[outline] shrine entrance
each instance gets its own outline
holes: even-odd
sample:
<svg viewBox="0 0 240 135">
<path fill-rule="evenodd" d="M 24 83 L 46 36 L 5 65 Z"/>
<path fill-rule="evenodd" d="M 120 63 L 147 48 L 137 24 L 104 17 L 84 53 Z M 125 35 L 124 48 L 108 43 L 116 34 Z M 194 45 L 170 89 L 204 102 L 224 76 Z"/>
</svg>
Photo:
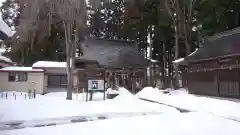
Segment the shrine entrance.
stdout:
<svg viewBox="0 0 240 135">
<path fill-rule="evenodd" d="M 147 79 L 146 71 L 143 69 L 134 70 L 128 69 L 121 69 L 123 70 L 113 69 L 112 70 L 108 69 L 110 70 L 106 70 L 106 80 L 107 86 L 105 87 L 115 89 L 117 86 L 127 88 L 130 92 L 135 93 L 137 92 L 147 85 Z"/>
<path fill-rule="evenodd" d="M 93 100 L 93 97 L 95 93 L 99 92 L 103 93 L 103 99 L 104 101 L 106 97 L 105 79 L 105 69 L 98 68 L 94 69 L 96 68 L 92 69 L 79 69 L 77 70 L 78 78 L 78 88 L 84 90 L 82 91 L 86 92 L 86 101 L 90 101 Z"/>
</svg>

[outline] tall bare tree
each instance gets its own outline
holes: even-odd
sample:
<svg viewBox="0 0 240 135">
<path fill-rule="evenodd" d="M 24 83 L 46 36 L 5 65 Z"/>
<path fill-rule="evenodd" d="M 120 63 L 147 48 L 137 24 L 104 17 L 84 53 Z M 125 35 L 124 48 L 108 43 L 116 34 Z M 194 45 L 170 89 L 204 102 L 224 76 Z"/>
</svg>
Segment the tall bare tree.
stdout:
<svg viewBox="0 0 240 135">
<path fill-rule="evenodd" d="M 179 39 L 181 39 L 183 40 L 185 45 L 186 51 L 185 51 L 187 55 L 191 53 L 191 49 L 192 31 L 193 13 L 193 7 L 195 0 L 165 0 L 165 4 L 166 10 L 167 10 L 170 17 L 172 18 L 174 30 L 175 30 L 175 59 L 178 59 L 179 57 Z M 179 72 L 178 74 L 179 69 L 177 63 L 175 66 L 175 76 L 177 83 L 179 79 Z"/>
<path fill-rule="evenodd" d="M 40 31 L 44 35 L 46 35 L 52 25 L 55 18 L 58 18 L 59 23 L 61 24 L 64 29 L 67 60 L 67 66 L 68 84 L 67 99 L 70 100 L 72 99 L 73 83 L 73 75 L 75 59 L 76 49 L 77 44 L 78 46 L 80 33 L 86 28 L 86 23 L 87 5 L 85 0 L 21 0 L 21 8 L 22 8 L 20 16 L 20 24 L 17 31 L 21 42 L 30 41 L 35 39 L 36 33 Z M 87 3 L 92 5 L 93 8 L 97 8 L 98 3 L 99 4 L 100 0 L 92 0 Z M 42 28 L 42 23 L 46 24 Z M 46 21 L 48 24 L 47 26 Z"/>
<path fill-rule="evenodd" d="M 86 20 L 86 4 L 84 0 L 49 0 L 51 14 L 57 14 L 61 19 L 62 24 L 64 29 L 65 37 L 66 50 L 67 58 L 67 66 L 68 82 L 68 86 L 67 99 L 70 100 L 72 99 L 73 83 L 73 77 L 74 65 L 75 61 L 76 47 L 79 41 L 79 34 L 81 30 L 83 30 L 86 24 L 85 22 Z"/>
<path fill-rule="evenodd" d="M 192 53 L 191 52 L 191 41 L 192 35 L 193 17 L 193 6 L 195 2 L 195 0 L 165 0 L 165 5 L 168 12 L 173 21 L 173 26 L 175 27 L 176 35 L 178 35 L 178 38 L 180 38 L 184 41 L 186 49 L 186 54 Z"/>
</svg>

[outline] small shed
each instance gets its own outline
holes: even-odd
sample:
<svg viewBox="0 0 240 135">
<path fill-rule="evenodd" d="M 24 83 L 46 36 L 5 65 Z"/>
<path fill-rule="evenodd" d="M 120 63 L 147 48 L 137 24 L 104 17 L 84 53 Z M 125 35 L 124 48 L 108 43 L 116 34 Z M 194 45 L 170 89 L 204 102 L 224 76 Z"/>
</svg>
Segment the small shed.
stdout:
<svg viewBox="0 0 240 135">
<path fill-rule="evenodd" d="M 36 93 L 42 94 L 43 92 L 43 86 L 44 70 L 40 69 L 34 69 L 31 67 L 6 67 L 1 69 L 0 70 L 0 90 L 3 91 L 9 91 L 24 92 L 28 92 L 29 90 L 34 91 L 32 90 L 36 90 Z"/>
<path fill-rule="evenodd" d="M 200 48 L 190 55 L 185 58 L 180 60 L 175 63 L 185 67 L 183 74 L 184 82 L 185 85 L 188 89 L 190 93 L 214 96 L 240 98 L 240 27 L 235 29 L 224 32 L 205 39 Z"/>
<path fill-rule="evenodd" d="M 82 51 L 82 55 L 76 59 L 76 68 L 78 72 L 78 77 L 79 83 L 81 87 L 87 88 L 87 79 L 91 76 L 96 77 L 96 73 L 100 75 L 98 77 L 104 78 L 106 88 L 113 87 L 116 85 L 125 87 L 133 92 L 136 92 L 142 88 L 147 85 L 147 75 L 146 70 L 149 65 L 149 60 L 145 59 L 138 50 L 137 45 L 132 42 L 119 40 L 109 40 L 98 38 L 88 38 L 83 42 L 82 42 L 80 47 Z"/>
<path fill-rule="evenodd" d="M 44 85 L 43 83 L 44 89 L 44 93 L 53 92 L 62 92 L 67 91 L 67 67 L 66 62 L 48 61 L 36 61 L 32 66 L 33 69 L 40 69 L 44 70 Z M 73 77 L 74 81 L 74 87 L 77 83 L 77 81 L 75 73 Z"/>
</svg>

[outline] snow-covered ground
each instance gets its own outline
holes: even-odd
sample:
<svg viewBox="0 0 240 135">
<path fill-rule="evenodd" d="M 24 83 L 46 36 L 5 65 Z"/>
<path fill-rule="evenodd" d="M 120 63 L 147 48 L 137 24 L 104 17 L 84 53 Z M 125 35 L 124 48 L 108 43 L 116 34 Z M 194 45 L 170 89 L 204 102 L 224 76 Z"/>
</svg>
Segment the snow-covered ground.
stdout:
<svg viewBox="0 0 240 135">
<path fill-rule="evenodd" d="M 0 135 L 50 135 L 54 134 L 59 135 L 160 135 L 158 134 L 167 135 L 239 135 L 239 128 L 240 124 L 236 122 L 217 118 L 210 115 L 202 114 L 199 113 L 181 114 L 178 113 L 174 114 L 165 113 L 161 115 L 149 116 L 142 116 L 126 118 L 112 119 L 101 121 L 95 121 L 83 123 L 71 124 L 50 127 L 30 128 L 16 130 L 0 131 Z"/>
<path fill-rule="evenodd" d="M 84 102 L 85 95 L 83 94 L 73 95 L 74 100 L 70 101 L 65 100 L 66 93 L 50 93 L 46 95 L 37 95 L 37 99 L 25 99 L 25 93 L 16 93 L 16 101 L 13 92 L 8 92 L 8 99 L 0 98 L 0 135 L 49 135 L 53 134 L 62 135 L 77 135 L 81 134 L 86 135 L 105 134 L 124 135 L 157 135 L 161 134 L 168 135 L 230 135 L 238 135 L 240 131 L 240 123 L 238 119 L 240 115 L 240 103 L 238 100 L 230 101 L 227 99 L 220 99 L 208 97 L 204 97 L 187 94 L 187 92 L 183 90 L 172 91 L 168 94 L 163 94 L 163 91 L 153 88 L 147 87 L 135 95 L 133 95 L 123 88 L 118 96 L 111 100 L 102 101 L 103 93 L 96 93 L 94 96 L 94 101 L 88 102 Z M 191 111 L 189 112 L 181 113 L 177 108 L 180 108 Z M 149 100 L 155 102 L 150 102 L 144 101 L 138 98 Z"/>
<path fill-rule="evenodd" d="M 240 100 L 234 99 L 222 98 L 218 98 L 203 96 L 199 96 L 188 94 L 183 88 L 182 90 L 170 91 L 170 94 L 164 94 L 156 89 L 152 89 L 152 88 L 147 87 L 135 95 L 139 98 L 146 99 L 166 104 L 180 108 L 186 109 L 191 111 L 209 113 L 209 114 L 219 116 L 225 118 L 233 119 L 239 121 L 240 121 Z"/>
<path fill-rule="evenodd" d="M 153 112 L 158 113 L 169 112 L 180 113 L 175 108 L 169 107 L 140 100 L 133 95 L 128 92 L 121 94 L 113 100 L 107 100 L 105 101 L 101 100 L 103 96 L 100 92 L 93 96 L 95 101 L 88 102 L 84 102 L 83 95 L 79 94 L 78 96 L 74 95 L 73 97 L 78 97 L 78 100 L 74 100 L 70 101 L 65 100 L 65 93 L 55 93 L 57 94 L 52 93 L 45 95 L 37 95 L 35 99 L 25 99 L 25 94 L 16 93 L 17 95 L 16 101 L 12 92 L 8 92 L 8 99 L 0 99 L 0 122 L 14 121 L 19 120 L 31 120 L 52 119 L 61 118 L 73 116 L 81 116 L 101 114 L 112 114 L 110 115 L 122 113 L 128 114 L 135 113 L 148 113 Z"/>
</svg>

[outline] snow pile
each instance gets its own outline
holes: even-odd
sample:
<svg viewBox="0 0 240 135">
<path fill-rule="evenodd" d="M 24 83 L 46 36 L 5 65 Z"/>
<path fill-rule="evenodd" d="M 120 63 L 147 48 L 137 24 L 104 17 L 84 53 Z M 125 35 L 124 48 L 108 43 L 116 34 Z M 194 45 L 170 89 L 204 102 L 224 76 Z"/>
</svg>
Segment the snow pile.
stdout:
<svg viewBox="0 0 240 135">
<path fill-rule="evenodd" d="M 117 94 L 126 93 L 130 93 L 128 90 L 123 87 L 118 87 L 116 90 L 111 88 L 108 88 L 107 91 L 108 94 Z"/>
<path fill-rule="evenodd" d="M 111 106 L 115 107 L 115 110 L 117 110 L 117 112 L 120 112 L 128 110 L 126 111 L 131 112 L 143 112 L 147 110 L 142 106 L 140 106 L 138 99 L 130 93 L 126 92 L 120 94 L 112 100 L 110 102 Z"/>
<path fill-rule="evenodd" d="M 162 103 L 176 107 L 184 109 L 191 111 L 207 113 L 218 116 L 219 117 L 228 118 L 238 120 L 240 121 L 240 100 L 234 101 L 229 101 L 229 99 L 209 97 L 199 96 L 188 94 L 184 92 L 184 89 L 181 89 L 175 93 L 172 91 L 173 94 L 164 94 L 160 91 L 155 90 L 157 89 L 147 87 L 149 88 L 144 88 L 144 89 L 135 95 L 139 98 L 140 98 Z"/>
<path fill-rule="evenodd" d="M 170 95 L 175 95 L 188 94 L 187 90 L 183 88 L 181 88 L 177 90 L 170 89 L 168 90 Z"/>
<path fill-rule="evenodd" d="M 66 68 L 67 67 L 66 62 L 60 62 L 46 61 L 39 61 L 35 63 L 31 66 L 34 68 Z"/>
<path fill-rule="evenodd" d="M 131 94 L 127 89 L 123 87 L 120 87 L 118 88 L 119 94 Z"/>
<path fill-rule="evenodd" d="M 163 90 L 159 90 L 158 88 L 146 87 L 141 90 L 141 91 L 136 94 L 137 97 L 142 98 L 150 99 L 155 100 L 159 99 L 162 95 L 163 97 L 164 92 L 163 94 Z"/>
<path fill-rule="evenodd" d="M 120 92 L 119 90 L 119 95 L 113 99 L 116 101 L 122 101 L 120 102 L 124 101 L 125 102 L 124 100 L 133 99 L 135 99 L 135 95 L 134 97 L 129 91 L 124 88 L 122 88 Z"/>
<path fill-rule="evenodd" d="M 179 113 L 179 111 L 177 109 L 163 105 L 157 104 L 158 103 L 153 103 L 145 101 L 142 100 L 133 95 L 124 88 L 121 88 L 121 93 L 116 97 L 112 100 L 109 101 L 113 107 L 115 107 L 116 110 L 118 110 L 118 112 L 126 111 L 127 110 L 129 112 L 166 112 L 171 113 L 169 112 Z"/>
</svg>

